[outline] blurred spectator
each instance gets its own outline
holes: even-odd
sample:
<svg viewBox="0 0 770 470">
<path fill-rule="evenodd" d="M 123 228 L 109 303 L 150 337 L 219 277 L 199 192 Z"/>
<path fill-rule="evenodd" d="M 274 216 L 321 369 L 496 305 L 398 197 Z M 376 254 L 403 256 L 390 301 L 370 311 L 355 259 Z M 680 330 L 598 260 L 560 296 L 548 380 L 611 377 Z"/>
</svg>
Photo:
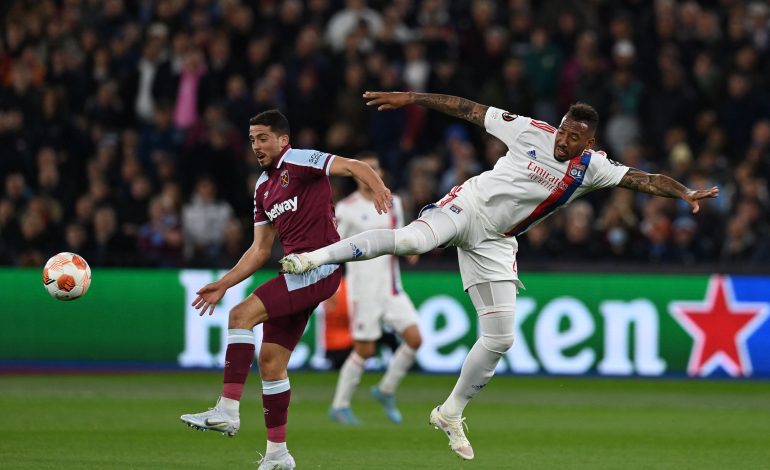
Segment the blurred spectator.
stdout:
<svg viewBox="0 0 770 470">
<path fill-rule="evenodd" d="M 379 12 L 367 7 L 367 0 L 345 0 L 345 7 L 332 16 L 326 28 L 326 40 L 335 52 L 341 50 L 346 39 L 350 33 L 360 26 L 360 22 L 364 22 L 366 26 L 374 35 L 378 35 L 382 28 L 383 23 L 382 16 Z"/>
<path fill-rule="evenodd" d="M 170 107 L 163 103 L 155 107 L 154 115 L 152 122 L 146 124 L 142 130 L 138 145 L 139 145 L 138 152 L 142 166 L 149 174 L 154 174 L 154 164 L 153 155 L 155 151 L 161 151 L 174 156 L 179 150 L 181 143 L 182 134 L 173 126 L 172 116 Z"/>
<path fill-rule="evenodd" d="M 559 260 L 570 261 L 584 261 L 598 258 L 600 251 L 600 242 L 593 234 L 594 218 L 594 210 L 586 200 L 578 200 L 565 209 L 563 216 L 564 220 L 563 229 L 559 235 L 558 256 Z"/>
<path fill-rule="evenodd" d="M 225 269 L 232 267 L 237 263 L 251 243 L 251 239 L 246 239 L 243 225 L 237 218 L 230 218 L 225 225 L 224 232 L 223 249 L 222 254 L 219 258 L 218 267 Z"/>
<path fill-rule="evenodd" d="M 62 251 L 66 251 L 79 254 L 87 259 L 91 259 L 91 248 L 89 245 L 90 242 L 86 228 L 82 225 L 76 222 L 73 222 L 66 225 L 64 232 L 64 243 Z"/>
<path fill-rule="evenodd" d="M 722 260 L 739 261 L 749 261 L 757 242 L 756 237 L 745 217 L 737 216 L 733 216 L 728 221 L 725 238 L 721 254 Z"/>
<path fill-rule="evenodd" d="M 15 249 L 20 243 L 21 235 L 16 213 L 16 208 L 12 201 L 6 198 L 0 199 L 0 261 L 4 264 L 14 264 Z"/>
<path fill-rule="evenodd" d="M 129 97 L 135 97 L 133 103 L 136 116 L 143 122 L 148 122 L 153 119 L 158 98 L 156 84 L 159 78 L 158 72 L 165 54 L 165 42 L 167 35 L 167 27 L 161 23 L 157 23 L 148 28 L 148 37 L 143 47 L 142 54 L 135 70 L 127 81 L 126 87 L 130 88 Z"/>
<path fill-rule="evenodd" d="M 481 172 L 481 167 L 476 158 L 474 146 L 468 141 L 468 134 L 464 126 L 459 124 L 450 127 L 447 131 L 446 140 L 446 152 L 449 165 L 440 178 L 439 193 L 446 194 L 455 186 L 460 185 L 469 178 L 478 174 Z"/>
<path fill-rule="evenodd" d="M 485 103 L 495 103 L 496 107 L 508 110 L 516 110 L 516 114 L 527 115 L 532 115 L 535 98 L 534 93 L 526 76 L 523 63 L 518 58 L 510 57 L 503 62 L 501 73 L 491 76 L 483 86 L 479 95 L 479 100 Z"/>
<path fill-rule="evenodd" d="M 672 227 L 672 239 L 673 245 L 670 257 L 669 262 L 691 266 L 698 263 L 700 254 L 698 248 L 697 236 L 698 234 L 698 225 L 692 217 L 688 216 L 682 216 L 674 220 Z"/>
<path fill-rule="evenodd" d="M 93 218 L 92 251 L 86 256 L 90 266 L 115 267 L 136 265 L 138 261 L 134 256 L 136 249 L 135 238 L 124 235 L 120 231 L 115 210 L 110 205 L 102 205 L 95 210 Z"/>
<path fill-rule="evenodd" d="M 20 238 L 18 245 L 14 249 L 15 264 L 22 266 L 40 266 L 44 264 L 47 258 L 46 254 L 52 251 L 51 249 L 53 241 L 51 232 L 46 231 L 46 224 L 43 215 L 29 210 L 22 213 L 19 220 Z"/>
<path fill-rule="evenodd" d="M 223 249 L 226 224 L 233 215 L 233 211 L 229 203 L 217 199 L 217 185 L 211 177 L 204 176 L 197 180 L 192 198 L 182 209 L 182 220 L 184 248 L 184 258 L 192 266 L 201 267 L 218 265 L 218 258 Z"/>
<path fill-rule="evenodd" d="M 526 72 L 533 89 L 535 100 L 533 108 L 533 115 L 539 119 L 548 122 L 557 122 L 560 118 L 557 109 L 555 99 L 557 95 L 558 79 L 563 60 L 562 51 L 556 46 L 550 43 L 548 32 L 545 28 L 539 27 L 534 29 L 531 35 L 531 45 L 528 52 L 525 56 Z M 519 112 L 515 110 L 510 112 Z"/>
<path fill-rule="evenodd" d="M 201 104 L 199 100 L 200 83 L 206 72 L 206 66 L 203 59 L 203 55 L 201 51 L 196 49 L 190 49 L 185 54 L 182 60 L 173 111 L 173 121 L 176 128 L 181 129 L 186 129 L 193 125 L 197 119 L 198 115 L 198 106 Z"/>
<path fill-rule="evenodd" d="M 127 194 L 123 195 L 120 206 L 120 211 L 121 229 L 124 234 L 135 236 L 139 233 L 139 228 L 147 218 L 148 212 L 148 206 L 153 193 L 153 187 L 148 177 L 140 173 L 127 180 L 129 183 L 127 190 Z"/>
<path fill-rule="evenodd" d="M 138 230 L 138 245 L 148 265 L 158 267 L 174 267 L 180 264 L 182 256 L 182 247 L 183 243 L 179 217 L 175 212 L 169 201 L 160 196 L 152 199 L 148 206 L 149 220 Z"/>
</svg>

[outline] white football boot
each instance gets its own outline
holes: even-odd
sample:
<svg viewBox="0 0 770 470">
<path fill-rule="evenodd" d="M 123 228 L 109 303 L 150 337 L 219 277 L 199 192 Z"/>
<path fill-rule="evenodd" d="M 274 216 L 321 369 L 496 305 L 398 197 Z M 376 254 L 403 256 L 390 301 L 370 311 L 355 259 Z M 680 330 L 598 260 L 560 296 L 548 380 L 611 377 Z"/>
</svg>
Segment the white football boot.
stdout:
<svg viewBox="0 0 770 470">
<path fill-rule="evenodd" d="M 296 466 L 295 460 L 287 450 L 285 454 L 276 458 L 269 458 L 266 456 L 262 457 L 257 463 L 259 463 L 258 470 L 293 470 Z"/>
<path fill-rule="evenodd" d="M 467 460 L 471 460 L 475 457 L 471 445 L 465 435 L 463 427 L 467 428 L 464 417 L 456 420 L 450 420 L 442 416 L 439 405 L 431 411 L 429 422 L 436 429 L 442 430 L 448 436 L 450 448 L 461 458 Z"/>
<path fill-rule="evenodd" d="M 284 273 L 293 274 L 301 274 L 316 268 L 316 266 L 303 254 L 290 254 L 280 259 L 279 262 Z"/>
<path fill-rule="evenodd" d="M 220 404 L 219 399 L 216 406 L 205 412 L 194 414 L 186 414 L 181 416 L 181 420 L 194 429 L 203 431 L 210 430 L 218 431 L 230 437 L 238 433 L 240 426 L 240 422 L 239 417 L 232 417 Z"/>
</svg>

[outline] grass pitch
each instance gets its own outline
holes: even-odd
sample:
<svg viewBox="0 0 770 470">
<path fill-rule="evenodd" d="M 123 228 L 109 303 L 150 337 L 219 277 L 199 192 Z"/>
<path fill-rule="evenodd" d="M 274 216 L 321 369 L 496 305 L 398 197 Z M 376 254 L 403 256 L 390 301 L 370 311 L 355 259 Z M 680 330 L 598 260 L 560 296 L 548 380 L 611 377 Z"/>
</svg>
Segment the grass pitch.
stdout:
<svg viewBox="0 0 770 470">
<path fill-rule="evenodd" d="M 398 398 L 405 422 L 400 426 L 389 423 L 376 402 L 367 393 L 380 374 L 366 374 L 352 406 L 365 425 L 351 428 L 330 422 L 326 415 L 337 375 L 296 371 L 292 376 L 292 402 L 289 419 L 289 446 L 300 468 L 350 469 L 463 468 L 467 469 L 636 468 L 705 469 L 770 468 L 770 382 L 559 378 L 531 377 L 496 377 L 465 412 L 476 459 L 466 463 L 450 453 L 445 436 L 427 425 L 429 410 L 449 393 L 456 377 L 408 375 Z M 190 430 L 178 419 L 182 413 L 203 411 L 213 404 L 220 390 L 221 373 L 170 373 L 140 374 L 44 375 L 0 376 L 0 469 L 192 469 L 256 468 L 257 451 L 264 452 L 264 432 L 256 372 L 249 378 L 241 411 L 241 432 L 233 438 Z"/>
</svg>

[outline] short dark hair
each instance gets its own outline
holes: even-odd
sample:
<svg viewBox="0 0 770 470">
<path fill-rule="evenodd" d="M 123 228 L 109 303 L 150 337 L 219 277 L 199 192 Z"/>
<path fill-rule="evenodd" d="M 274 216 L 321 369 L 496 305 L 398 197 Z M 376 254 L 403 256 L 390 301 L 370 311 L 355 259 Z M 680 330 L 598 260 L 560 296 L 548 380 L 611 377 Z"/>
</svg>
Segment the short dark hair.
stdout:
<svg viewBox="0 0 770 470">
<path fill-rule="evenodd" d="M 277 109 L 272 109 L 262 112 L 249 119 L 249 126 L 259 125 L 263 125 L 271 128 L 272 131 L 279 135 L 290 135 L 290 128 L 288 119 Z"/>
<path fill-rule="evenodd" d="M 598 127 L 599 119 L 599 113 L 590 105 L 582 102 L 578 102 L 571 105 L 567 114 L 569 116 L 576 121 L 585 122 L 593 132 Z"/>
</svg>

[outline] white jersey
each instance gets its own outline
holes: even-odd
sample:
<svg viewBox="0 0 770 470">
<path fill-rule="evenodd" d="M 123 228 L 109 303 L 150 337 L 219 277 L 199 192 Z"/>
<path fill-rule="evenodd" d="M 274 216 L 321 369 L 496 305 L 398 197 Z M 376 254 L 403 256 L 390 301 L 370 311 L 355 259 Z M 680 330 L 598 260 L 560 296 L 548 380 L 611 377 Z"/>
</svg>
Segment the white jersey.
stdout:
<svg viewBox="0 0 770 470">
<path fill-rule="evenodd" d="M 508 148 L 506 155 L 498 160 L 493 169 L 470 179 L 460 187 L 462 192 L 470 192 L 477 202 L 481 217 L 487 227 L 499 236 L 511 237 L 521 234 L 550 215 L 588 192 L 602 188 L 616 186 L 629 168 L 607 158 L 605 153 L 587 150 L 581 155 L 564 162 L 558 161 L 554 156 L 556 129 L 548 124 L 528 117 L 514 115 L 500 109 L 489 107 L 485 117 L 485 126 L 487 131 L 504 142 Z"/>
<path fill-rule="evenodd" d="M 366 297 L 370 299 L 382 298 L 397 295 L 402 292 L 399 264 L 398 257 L 391 255 L 387 255 L 368 260 L 350 263 L 346 263 L 346 280 L 348 288 L 348 295 L 355 299 Z M 338 202 L 335 209 L 337 221 L 337 228 L 342 238 L 347 238 L 367 230 L 378 229 L 394 229 L 401 228 L 404 224 L 404 218 L 401 200 L 397 195 L 393 195 L 393 207 L 386 213 L 378 214 L 372 202 L 364 197 L 357 191 Z"/>
</svg>

